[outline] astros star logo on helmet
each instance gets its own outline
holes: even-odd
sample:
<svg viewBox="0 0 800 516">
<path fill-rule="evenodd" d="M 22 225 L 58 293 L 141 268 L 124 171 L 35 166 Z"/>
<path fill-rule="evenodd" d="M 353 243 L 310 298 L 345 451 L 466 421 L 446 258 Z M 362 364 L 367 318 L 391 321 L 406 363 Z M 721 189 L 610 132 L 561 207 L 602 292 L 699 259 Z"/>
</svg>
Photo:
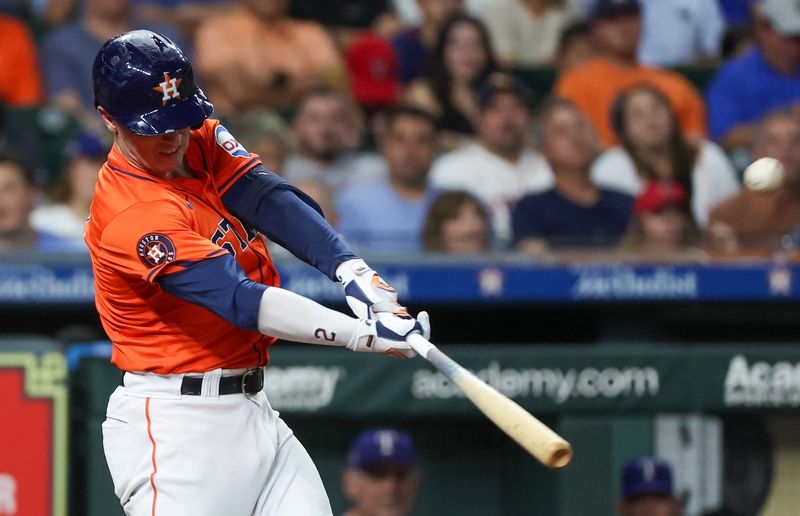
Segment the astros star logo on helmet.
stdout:
<svg viewBox="0 0 800 516">
<path fill-rule="evenodd" d="M 169 73 L 164 71 L 164 81 L 158 84 L 160 85 L 152 88 L 153 90 L 161 92 L 163 94 L 162 99 L 162 104 L 166 105 L 169 100 L 180 98 L 180 92 L 177 90 L 182 80 L 178 78 L 170 78 Z"/>
</svg>

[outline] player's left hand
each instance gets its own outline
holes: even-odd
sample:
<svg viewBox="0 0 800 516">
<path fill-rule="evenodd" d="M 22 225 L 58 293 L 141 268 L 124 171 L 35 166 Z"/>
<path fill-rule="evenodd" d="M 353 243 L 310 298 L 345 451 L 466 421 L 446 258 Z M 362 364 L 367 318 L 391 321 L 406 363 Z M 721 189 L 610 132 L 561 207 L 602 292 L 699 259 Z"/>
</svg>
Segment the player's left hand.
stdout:
<svg viewBox="0 0 800 516">
<path fill-rule="evenodd" d="M 400 308 L 397 302 L 397 292 L 389 285 L 372 269 L 361 259 L 354 259 L 341 263 L 336 270 L 337 276 L 344 286 L 346 300 L 356 317 L 363 319 L 373 319 L 377 313 L 393 313 Z"/>
<path fill-rule="evenodd" d="M 403 359 L 417 356 L 415 352 L 406 341 L 407 336 L 415 332 L 421 333 L 426 339 L 430 339 L 430 325 L 428 313 L 423 311 L 419 313 L 416 319 L 407 314 L 401 315 L 390 313 L 377 313 L 374 319 L 359 320 L 356 331 L 347 348 L 359 352 L 376 352 L 393 355 Z"/>
</svg>

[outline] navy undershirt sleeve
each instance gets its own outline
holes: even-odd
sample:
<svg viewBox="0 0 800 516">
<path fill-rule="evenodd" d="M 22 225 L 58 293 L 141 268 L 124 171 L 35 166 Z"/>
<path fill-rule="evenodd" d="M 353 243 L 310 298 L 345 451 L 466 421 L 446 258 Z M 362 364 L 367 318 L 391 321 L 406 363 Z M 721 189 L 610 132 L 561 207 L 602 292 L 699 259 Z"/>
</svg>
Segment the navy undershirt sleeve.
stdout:
<svg viewBox="0 0 800 516">
<path fill-rule="evenodd" d="M 163 290 L 184 300 L 203 307 L 217 315 L 243 329 L 258 329 L 258 315 L 261 297 L 268 286 L 249 280 L 232 255 L 225 253 L 224 255 L 188 264 L 184 270 L 172 274 L 160 275 L 158 280 Z"/>
<path fill-rule="evenodd" d="M 249 171 L 234 183 L 222 197 L 223 203 L 239 219 L 256 228 L 272 241 L 285 248 L 298 258 L 312 265 L 333 280 L 337 280 L 335 273 L 338 264 L 358 257 L 349 250 L 336 232 L 324 218 L 320 207 L 307 195 L 277 175 L 268 172 L 259 166 Z"/>
</svg>

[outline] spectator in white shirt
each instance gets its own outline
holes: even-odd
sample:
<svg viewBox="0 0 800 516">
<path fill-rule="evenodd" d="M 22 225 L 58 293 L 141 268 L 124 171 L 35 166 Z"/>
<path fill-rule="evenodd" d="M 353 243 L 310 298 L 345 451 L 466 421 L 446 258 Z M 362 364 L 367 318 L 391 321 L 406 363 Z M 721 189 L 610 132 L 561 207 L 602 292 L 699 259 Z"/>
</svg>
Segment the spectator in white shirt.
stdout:
<svg viewBox="0 0 800 516">
<path fill-rule="evenodd" d="M 700 139 L 690 139 L 684 136 L 666 97 L 656 88 L 644 84 L 630 88 L 619 95 L 612 108 L 612 125 L 617 136 L 622 145 L 611 149 L 601 155 L 592 167 L 592 180 L 599 186 L 636 196 L 640 194 L 646 182 L 653 180 L 678 182 L 690 196 L 692 213 L 698 226 L 703 227 L 707 224 L 710 210 L 715 204 L 739 191 L 740 186 L 733 168 L 721 148 L 709 141 Z"/>
<path fill-rule="evenodd" d="M 527 193 L 544 191 L 553 185 L 553 176 L 550 167 L 541 155 L 526 145 L 527 130 L 530 124 L 530 113 L 527 104 L 528 92 L 523 84 L 511 76 L 493 73 L 478 90 L 478 100 L 480 111 L 478 121 L 478 141 L 463 148 L 440 157 L 434 165 L 431 174 L 431 182 L 437 188 L 466 190 L 480 199 L 489 209 L 498 243 L 505 245 L 511 238 L 510 217 L 510 208 L 521 197 Z"/>
</svg>

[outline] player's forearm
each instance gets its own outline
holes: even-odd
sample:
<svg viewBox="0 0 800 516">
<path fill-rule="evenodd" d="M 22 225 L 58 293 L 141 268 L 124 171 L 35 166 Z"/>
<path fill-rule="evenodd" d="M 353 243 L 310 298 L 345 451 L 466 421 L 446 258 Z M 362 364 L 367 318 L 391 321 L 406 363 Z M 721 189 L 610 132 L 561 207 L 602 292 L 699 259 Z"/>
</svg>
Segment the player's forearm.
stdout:
<svg viewBox="0 0 800 516">
<path fill-rule="evenodd" d="M 232 257 L 227 253 L 222 256 L 191 264 L 182 271 L 163 275 L 159 280 L 161 287 L 167 292 L 184 300 L 204 307 L 228 321 L 244 329 L 256 329 L 263 334 L 297 342 L 346 347 L 359 350 L 359 346 L 368 342 L 370 333 L 376 333 L 369 328 L 370 321 L 356 319 L 325 307 L 311 300 L 280 288 L 266 286 L 249 280 Z"/>
<path fill-rule="evenodd" d="M 341 240 L 336 232 L 325 220 L 315 202 L 281 178 L 262 169 L 255 169 L 242 176 L 223 196 L 223 202 L 234 215 L 250 224 L 266 235 L 269 239 L 285 248 L 298 258 L 312 265 L 332 279 L 336 281 L 336 269 L 339 264 L 356 257 Z"/>
<path fill-rule="evenodd" d="M 374 352 L 388 354 L 401 358 L 409 358 L 416 355 L 406 340 L 411 333 L 420 333 L 428 338 L 430 334 L 430 326 L 427 313 L 421 312 L 417 320 L 407 315 L 401 316 L 389 313 L 380 313 L 375 315 L 375 319 L 355 319 L 325 307 L 311 300 L 280 288 L 270 287 L 263 293 L 258 316 L 258 328 L 263 334 L 297 342 L 345 347 L 350 350 L 358 352 Z"/>
<path fill-rule="evenodd" d="M 359 321 L 342 313 L 329 309 L 309 299 L 284 289 L 270 286 L 262 296 L 258 314 L 258 328 L 261 333 L 283 339 L 303 343 L 339 346 L 347 346 L 352 340 Z"/>
</svg>

